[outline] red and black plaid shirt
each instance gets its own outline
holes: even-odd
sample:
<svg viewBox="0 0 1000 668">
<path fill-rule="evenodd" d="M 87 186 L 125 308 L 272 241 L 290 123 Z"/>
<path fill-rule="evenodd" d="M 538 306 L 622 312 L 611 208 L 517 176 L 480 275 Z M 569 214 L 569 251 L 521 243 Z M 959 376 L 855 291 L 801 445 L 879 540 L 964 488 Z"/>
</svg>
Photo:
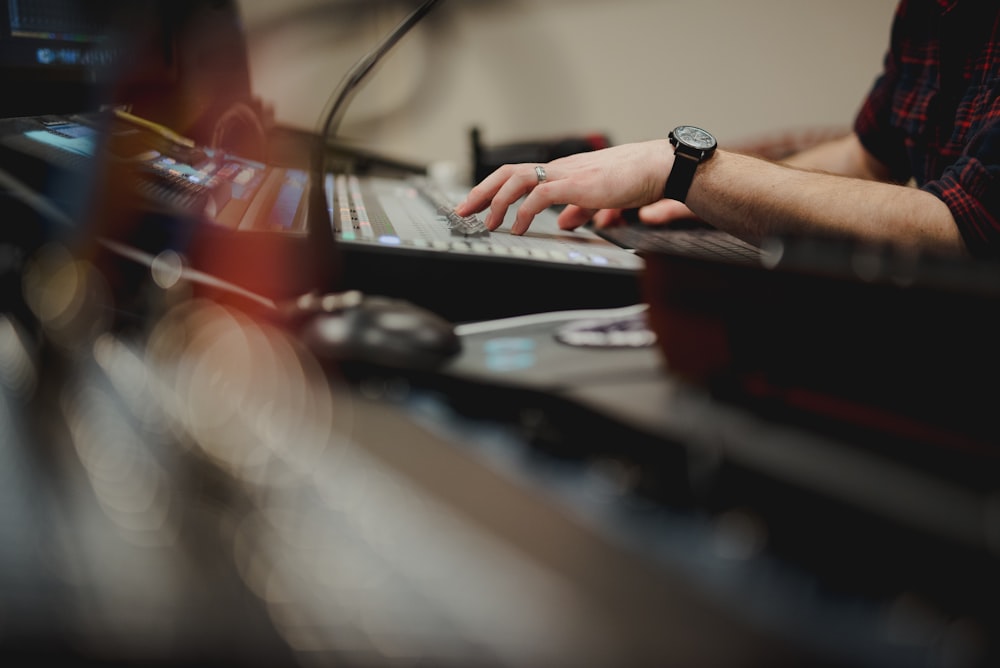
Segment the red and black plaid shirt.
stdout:
<svg viewBox="0 0 1000 668">
<path fill-rule="evenodd" d="M 890 169 L 894 178 L 903 183 L 913 178 L 919 187 L 939 197 L 949 207 L 970 252 L 977 256 L 1000 258 L 1000 45 L 997 40 L 1000 29 L 1000 5 L 994 0 L 901 0 L 895 14 L 890 47 L 881 73 L 855 120 L 855 129 L 864 146 Z"/>
</svg>

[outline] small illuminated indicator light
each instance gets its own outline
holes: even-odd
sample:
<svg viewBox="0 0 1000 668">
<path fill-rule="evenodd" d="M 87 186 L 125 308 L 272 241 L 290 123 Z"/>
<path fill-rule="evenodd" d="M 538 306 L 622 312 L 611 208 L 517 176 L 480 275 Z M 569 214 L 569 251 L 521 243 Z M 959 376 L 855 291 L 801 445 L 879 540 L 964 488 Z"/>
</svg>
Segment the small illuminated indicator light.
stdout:
<svg viewBox="0 0 1000 668">
<path fill-rule="evenodd" d="M 390 245 L 398 245 L 401 243 L 401 239 L 399 237 L 391 235 L 383 235 L 378 238 L 379 243 Z"/>
</svg>

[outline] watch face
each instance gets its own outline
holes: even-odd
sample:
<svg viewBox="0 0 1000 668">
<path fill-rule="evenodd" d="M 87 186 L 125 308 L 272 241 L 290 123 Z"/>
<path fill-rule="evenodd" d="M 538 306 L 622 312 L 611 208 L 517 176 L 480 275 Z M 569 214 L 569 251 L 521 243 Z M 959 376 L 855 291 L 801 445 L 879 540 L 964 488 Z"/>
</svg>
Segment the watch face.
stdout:
<svg viewBox="0 0 1000 668">
<path fill-rule="evenodd" d="M 672 132 L 678 140 L 696 149 L 707 150 L 714 148 L 716 145 L 716 140 L 711 134 L 706 131 L 694 126 L 680 126 Z"/>
</svg>

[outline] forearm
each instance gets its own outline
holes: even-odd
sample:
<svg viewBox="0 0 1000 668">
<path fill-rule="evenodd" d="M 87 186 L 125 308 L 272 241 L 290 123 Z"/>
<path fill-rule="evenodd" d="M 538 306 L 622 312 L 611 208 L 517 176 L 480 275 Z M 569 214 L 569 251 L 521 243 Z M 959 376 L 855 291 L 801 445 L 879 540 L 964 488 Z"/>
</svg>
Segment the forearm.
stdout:
<svg viewBox="0 0 1000 668">
<path fill-rule="evenodd" d="M 701 165 L 688 196 L 687 204 L 699 217 L 715 226 L 752 241 L 773 235 L 799 233 L 845 235 L 872 242 L 885 242 L 964 253 L 964 245 L 948 208 L 941 200 L 916 188 L 799 169 L 721 150 Z"/>
<path fill-rule="evenodd" d="M 842 137 L 821 143 L 792 155 L 782 160 L 781 164 L 803 169 L 872 180 L 887 180 L 888 171 L 865 150 L 857 136 L 853 132 Z"/>
</svg>

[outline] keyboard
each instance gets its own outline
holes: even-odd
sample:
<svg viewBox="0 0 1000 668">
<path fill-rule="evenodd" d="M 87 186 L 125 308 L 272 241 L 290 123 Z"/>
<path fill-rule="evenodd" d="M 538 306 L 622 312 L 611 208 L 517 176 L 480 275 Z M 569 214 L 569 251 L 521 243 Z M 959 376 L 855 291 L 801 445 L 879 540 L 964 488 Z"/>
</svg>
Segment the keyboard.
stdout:
<svg viewBox="0 0 1000 668">
<path fill-rule="evenodd" d="M 555 211 L 546 211 L 539 215 L 525 235 L 512 235 L 508 230 L 516 210 L 513 206 L 503 227 L 491 232 L 477 215 L 462 217 L 454 213 L 454 207 L 465 194 L 444 189 L 425 177 L 399 179 L 338 174 L 327 178 L 327 197 L 333 204 L 332 211 L 336 236 L 342 245 L 363 244 L 421 252 L 475 256 L 483 260 L 513 261 L 552 264 L 591 270 L 634 274 L 642 268 L 642 260 L 633 252 L 585 230 L 568 231 L 558 228 Z"/>
<path fill-rule="evenodd" d="M 512 206 L 503 225 L 490 232 L 478 216 L 458 217 L 453 207 L 466 196 L 467 190 L 443 187 L 421 175 L 385 176 L 334 173 L 326 176 L 325 186 L 339 260 L 340 287 L 405 299 L 436 312 L 456 323 L 556 310 L 618 307 L 636 303 L 641 299 L 637 281 L 645 261 L 633 251 L 621 247 L 587 229 L 571 231 L 559 229 L 556 210 L 543 210 L 523 236 L 509 233 L 517 208 Z"/>
<path fill-rule="evenodd" d="M 621 245 L 641 251 L 686 255 L 702 259 L 712 259 L 736 262 L 760 264 L 764 253 L 762 249 L 728 233 L 712 228 L 682 229 L 666 226 L 651 226 L 639 224 L 630 224 L 599 231 L 601 236 Z"/>
</svg>

